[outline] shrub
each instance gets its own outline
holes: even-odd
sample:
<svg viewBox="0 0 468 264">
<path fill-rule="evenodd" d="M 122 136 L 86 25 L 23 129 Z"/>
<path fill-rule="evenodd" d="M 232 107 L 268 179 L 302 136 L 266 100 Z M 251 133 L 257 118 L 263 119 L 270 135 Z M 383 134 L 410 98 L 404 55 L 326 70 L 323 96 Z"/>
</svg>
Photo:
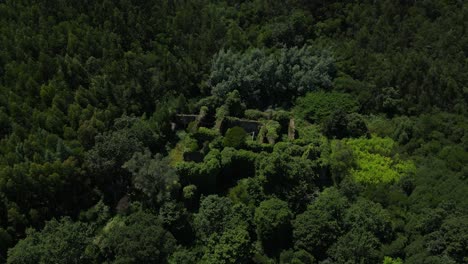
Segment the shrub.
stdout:
<svg viewBox="0 0 468 264">
<path fill-rule="evenodd" d="M 351 95 L 343 93 L 333 92 L 311 92 L 300 98 L 296 101 L 296 105 L 294 109 L 296 116 L 307 121 L 316 123 L 320 123 L 330 116 L 335 112 L 339 110 L 346 114 L 358 111 L 358 103 Z"/>
<path fill-rule="evenodd" d="M 223 143 L 224 147 L 228 147 L 239 148 L 245 144 L 245 139 L 246 141 L 247 134 L 243 128 L 237 126 L 232 128 L 228 129 L 225 135 Z"/>
<path fill-rule="evenodd" d="M 277 140 L 279 136 L 278 134 L 281 127 L 279 123 L 276 121 L 270 120 L 265 124 L 266 130 L 267 128 L 266 136 L 270 144 L 274 144 L 276 140 Z"/>
<path fill-rule="evenodd" d="M 203 127 L 200 127 L 192 136 L 200 143 L 202 143 L 206 141 L 211 141 L 218 136 L 219 136 L 219 132 L 215 130 Z"/>
<path fill-rule="evenodd" d="M 248 109 L 244 111 L 245 118 L 250 119 L 257 120 L 267 118 L 267 114 L 259 110 L 253 109 Z"/>
</svg>

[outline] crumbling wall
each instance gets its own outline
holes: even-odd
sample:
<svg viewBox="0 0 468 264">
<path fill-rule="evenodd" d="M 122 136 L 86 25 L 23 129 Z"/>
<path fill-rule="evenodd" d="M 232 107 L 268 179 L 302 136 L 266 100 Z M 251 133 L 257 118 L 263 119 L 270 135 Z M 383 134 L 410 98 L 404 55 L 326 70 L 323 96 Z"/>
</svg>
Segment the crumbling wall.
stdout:
<svg viewBox="0 0 468 264">
<path fill-rule="evenodd" d="M 223 135 L 226 132 L 228 128 L 232 128 L 233 127 L 238 126 L 244 129 L 248 134 L 255 133 L 255 135 L 257 135 L 262 125 L 262 123 L 258 121 L 254 120 L 242 119 L 230 117 L 228 117 L 224 118 L 224 119 L 220 130 Z"/>
<path fill-rule="evenodd" d="M 288 131 L 288 139 L 290 140 L 294 140 L 295 138 L 295 134 L 296 132 L 295 127 L 295 123 L 293 118 L 291 118 L 289 122 Z"/>
</svg>

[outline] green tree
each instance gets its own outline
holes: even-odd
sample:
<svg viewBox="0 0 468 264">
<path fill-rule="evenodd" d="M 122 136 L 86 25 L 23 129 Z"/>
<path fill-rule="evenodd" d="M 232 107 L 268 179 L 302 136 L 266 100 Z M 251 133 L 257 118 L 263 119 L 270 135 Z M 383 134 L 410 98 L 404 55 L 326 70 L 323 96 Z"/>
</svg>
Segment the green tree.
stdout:
<svg viewBox="0 0 468 264">
<path fill-rule="evenodd" d="M 368 137 L 369 133 L 365 122 L 362 116 L 356 113 L 347 114 L 341 109 L 335 111 L 329 116 L 324 120 L 323 126 L 323 130 L 325 135 L 330 138 L 337 138 L 339 139 L 347 137 L 361 137 L 363 136 Z"/>
<path fill-rule="evenodd" d="M 395 258 L 395 259 L 390 257 L 386 257 L 388 256 L 384 257 L 384 259 L 383 264 L 403 264 L 403 261 L 399 258 Z"/>
<path fill-rule="evenodd" d="M 292 213 L 286 202 L 276 198 L 273 198 L 262 202 L 255 210 L 254 222 L 256 227 L 256 231 L 259 241 L 261 241 L 265 252 L 270 255 L 278 255 L 281 250 L 282 249 L 290 245 L 291 233 L 291 225 Z"/>
<path fill-rule="evenodd" d="M 293 226 L 294 248 L 301 250 L 305 250 L 313 254 L 317 259 L 325 259 L 327 249 L 343 234 L 345 222 L 344 217 L 348 204 L 347 199 L 340 194 L 335 188 L 330 188 L 324 190 L 315 201 L 314 203 L 310 205 L 304 213 L 297 215 L 296 219 L 293 222 Z"/>
<path fill-rule="evenodd" d="M 232 215 L 232 203 L 229 199 L 224 197 L 220 197 L 216 195 L 210 195 L 202 199 L 198 213 L 195 214 L 193 222 L 195 230 L 199 238 L 203 241 L 207 241 L 211 235 L 216 234 L 221 235 L 229 223 Z"/>
<path fill-rule="evenodd" d="M 283 251 L 280 256 L 280 264 L 312 264 L 316 263 L 314 256 L 312 256 L 309 252 L 302 250 L 295 251 L 291 250 L 286 250 L 288 251 Z"/>
<path fill-rule="evenodd" d="M 226 147 L 240 148 L 241 147 L 245 144 L 245 139 L 246 141 L 247 134 L 243 128 L 237 126 L 235 127 L 229 128 L 226 132 L 226 133 L 223 140 L 223 145 Z"/>
<path fill-rule="evenodd" d="M 257 165 L 257 174 L 265 179 L 264 189 L 267 194 L 273 194 L 286 201 L 290 204 L 291 208 L 295 210 L 303 208 L 312 200 L 315 191 L 317 187 L 315 183 L 317 176 L 315 171 L 316 167 L 312 161 L 306 158 L 294 156 L 287 151 L 294 151 L 293 145 L 287 145 L 281 146 L 277 144 L 273 153 L 260 156 Z"/>
<path fill-rule="evenodd" d="M 371 233 L 367 231 L 360 229 L 354 229 L 338 239 L 338 241 L 328 250 L 329 254 L 336 263 L 360 263 L 367 264 L 376 263 L 380 262 L 382 257 L 379 251 L 381 245 L 378 239 Z"/>
<path fill-rule="evenodd" d="M 356 162 L 356 168 L 351 168 L 350 172 L 356 181 L 366 183 L 389 183 L 397 181 L 403 176 L 409 176 L 413 175 L 416 169 L 413 161 L 409 160 L 403 160 L 394 154 L 395 142 L 389 138 L 373 137 L 369 139 L 362 138 L 356 139 L 350 139 L 346 141 L 346 144 L 350 145 L 353 151 Z"/>
<path fill-rule="evenodd" d="M 355 229 L 360 228 L 361 230 L 365 230 L 369 232 L 383 242 L 389 241 L 392 237 L 393 233 L 393 228 L 391 219 L 389 214 L 380 204 L 370 201 L 366 199 L 358 199 L 346 212 L 344 217 L 345 225 L 350 229 Z"/>
<path fill-rule="evenodd" d="M 220 50 L 214 58 L 208 83 L 212 88 L 212 95 L 223 98 L 230 92 L 237 89 L 242 97 L 248 106 L 258 106 L 262 108 L 272 105 L 276 105 L 289 104 L 290 100 L 296 96 L 300 96 L 310 91 L 331 87 L 334 70 L 334 61 L 327 52 L 315 51 L 310 47 L 304 45 L 301 49 L 296 47 L 288 49 L 286 48 L 270 52 L 265 49 L 251 49 L 244 53 Z"/>
<path fill-rule="evenodd" d="M 297 99 L 293 112 L 298 116 L 298 118 L 311 122 L 321 124 L 325 120 L 335 114 L 345 115 L 357 111 L 359 106 L 357 101 L 350 95 L 345 93 L 316 91 L 308 93 L 304 96 Z"/>
<path fill-rule="evenodd" d="M 442 222 L 440 228 L 436 231 L 432 232 L 426 236 L 426 244 L 428 249 L 432 254 L 437 255 L 446 255 L 450 257 L 454 260 L 461 263 L 467 260 L 465 253 L 468 247 L 468 239 L 467 232 L 468 226 L 465 222 L 467 217 L 465 216 L 450 216 Z"/>
<path fill-rule="evenodd" d="M 351 168 L 356 167 L 354 154 L 352 149 L 349 145 L 345 144 L 345 142 L 337 140 L 331 140 L 330 145 L 331 150 L 328 162 L 330 166 L 332 179 L 334 184 L 338 184 L 347 176 L 349 176 Z"/>
<path fill-rule="evenodd" d="M 148 149 L 143 152 L 138 152 L 134 154 L 130 160 L 123 164 L 123 167 L 131 172 L 133 177 L 132 180 L 134 187 L 145 195 L 151 205 L 155 206 L 170 198 L 172 194 L 176 192 L 179 186 L 178 181 L 178 176 L 173 168 L 169 164 L 169 160 L 166 158 L 162 158 L 160 154 L 157 154 L 153 159 Z"/>
<path fill-rule="evenodd" d="M 116 216 L 109 221 L 98 236 L 94 240 L 94 245 L 97 252 L 96 261 L 100 259 L 104 261 L 112 261 L 116 263 L 167 263 L 167 258 L 175 249 L 176 242 L 172 234 L 162 228 L 162 222 L 157 216 L 140 210 L 127 216 Z"/>
<path fill-rule="evenodd" d="M 209 240 L 205 250 L 205 254 L 202 258 L 200 263 L 213 264 L 226 264 L 245 263 L 249 262 L 252 254 L 252 244 L 249 232 L 242 228 L 242 226 L 238 226 L 227 230 L 218 237 L 214 236 Z"/>
<path fill-rule="evenodd" d="M 261 180 L 257 177 L 253 178 L 240 179 L 237 183 L 237 185 L 229 190 L 228 197 L 235 203 L 242 203 L 246 205 L 256 207 L 261 201 L 265 200 L 265 195 L 263 190 L 263 186 Z"/>
<path fill-rule="evenodd" d="M 26 237 L 22 240 L 14 247 L 9 250 L 7 262 L 12 264 L 19 263 L 80 263 L 90 261 L 85 252 L 87 246 L 92 242 L 94 229 L 89 225 L 79 222 L 73 222 L 68 218 L 64 218 L 59 221 L 55 220 L 48 221 L 44 229 L 39 232 L 33 229 L 29 229 Z"/>
<path fill-rule="evenodd" d="M 200 251 L 198 247 L 193 247 L 190 249 L 184 248 L 180 248 L 178 249 L 169 257 L 168 262 L 170 264 L 178 264 L 182 263 L 191 264 L 195 264 L 199 263 L 200 254 L 202 254 L 198 251 Z"/>
<path fill-rule="evenodd" d="M 191 243 L 194 239 L 194 233 L 190 224 L 191 216 L 187 210 L 182 203 L 174 201 L 167 201 L 160 207 L 159 212 L 159 216 L 163 223 L 163 226 L 176 238 L 178 242 L 185 245 Z"/>
<path fill-rule="evenodd" d="M 140 119 L 132 117 L 123 116 L 123 117 L 115 120 L 114 125 L 114 130 L 99 134 L 95 137 L 95 145 L 86 154 L 85 160 L 86 166 L 93 175 L 97 184 L 103 191 L 107 200 L 117 202 L 121 197 L 127 193 L 131 184 L 131 176 L 129 172 L 121 167 L 128 161 L 129 161 L 136 152 L 142 152 L 146 146 L 151 146 L 153 136 L 152 131 L 149 127 L 145 126 L 144 122 Z"/>
</svg>

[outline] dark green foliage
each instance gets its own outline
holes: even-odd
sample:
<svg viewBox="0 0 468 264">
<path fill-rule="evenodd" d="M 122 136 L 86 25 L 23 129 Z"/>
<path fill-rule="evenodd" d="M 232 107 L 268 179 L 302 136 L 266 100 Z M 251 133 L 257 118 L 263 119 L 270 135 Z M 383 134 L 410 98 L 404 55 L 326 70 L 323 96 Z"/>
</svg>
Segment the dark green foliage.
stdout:
<svg viewBox="0 0 468 264">
<path fill-rule="evenodd" d="M 310 122 L 319 123 L 319 124 L 336 113 L 341 113 L 344 115 L 354 112 L 358 109 L 358 103 L 353 97 L 346 93 L 330 92 L 313 92 L 305 95 L 297 100 L 294 110 L 295 114 L 300 118 Z"/>
<path fill-rule="evenodd" d="M 316 181 L 317 177 L 316 170 L 316 164 L 310 160 L 302 157 L 292 156 L 294 153 L 287 153 L 294 150 L 293 145 L 285 145 L 280 149 L 279 143 L 273 153 L 269 155 L 261 156 L 257 165 L 258 175 L 264 177 L 264 188 L 266 193 L 275 195 L 288 202 L 292 209 L 297 209 L 304 208 L 312 199 L 317 186 Z M 302 154 L 299 148 L 299 153 Z"/>
<path fill-rule="evenodd" d="M 353 137 L 370 136 L 365 122 L 362 116 L 356 113 L 346 114 L 342 109 L 338 109 L 340 110 L 335 111 L 329 116 L 324 120 L 323 127 L 324 134 L 331 138 L 336 138 L 341 139 L 347 137 Z"/>
<path fill-rule="evenodd" d="M 467 0 L 393 1 L 218 0 L 168 1 L 109 0 L 101 1 L 9 1 L 0 1 L 0 263 L 400 263 L 467 263 L 468 149 L 467 91 L 468 67 Z M 177 114 L 193 114 L 194 121 L 184 130 Z"/>
<path fill-rule="evenodd" d="M 255 178 L 250 178 L 242 179 L 238 181 L 236 186 L 230 189 L 228 196 L 234 203 L 242 203 L 246 205 L 256 207 L 265 198 L 265 194 L 264 194 L 262 181 L 257 177 Z"/>
<path fill-rule="evenodd" d="M 217 131 L 203 127 L 200 127 L 194 134 L 193 132 L 193 137 L 200 143 L 209 142 L 216 138 L 219 134 Z"/>
<path fill-rule="evenodd" d="M 439 229 L 432 232 L 427 235 L 425 243 L 427 248 L 432 254 L 437 255 L 445 255 L 449 256 L 454 260 L 458 262 L 462 263 L 467 261 L 467 257 L 465 253 L 467 249 L 468 243 L 468 239 L 467 232 L 468 226 L 466 222 L 466 216 L 453 216 L 444 220 L 441 224 Z"/>
<path fill-rule="evenodd" d="M 232 90 L 234 91 L 228 93 L 224 105 L 225 105 L 227 110 L 228 110 L 229 116 L 238 117 L 240 117 L 244 111 L 245 107 L 245 105 L 242 101 L 239 91 L 235 90 Z"/>
<path fill-rule="evenodd" d="M 259 111 L 261 110 L 252 109 L 248 109 L 246 110 L 245 110 L 244 114 L 246 118 L 256 120 L 267 118 L 270 116 L 265 112 Z"/>
<path fill-rule="evenodd" d="M 352 113 L 346 116 L 347 125 L 346 128 L 346 133 L 347 131 L 349 137 L 354 137 L 369 136 L 369 132 L 363 116 L 359 114 L 355 113 Z"/>
<path fill-rule="evenodd" d="M 270 144 L 275 144 L 276 141 L 279 137 L 280 123 L 276 121 L 272 120 L 267 120 L 264 124 L 259 132 L 258 137 L 262 144 L 264 140 L 265 141 Z"/>
<path fill-rule="evenodd" d="M 248 263 L 252 254 L 252 245 L 249 233 L 244 229 L 240 226 L 235 228 L 226 230 L 221 236 L 217 237 L 212 237 L 208 242 L 204 256 L 202 258 L 200 263 L 213 264 L 224 263 L 222 264 Z"/>
<path fill-rule="evenodd" d="M 273 198 L 262 202 L 255 210 L 254 222 L 256 227 L 256 232 L 259 240 L 262 242 L 263 248 L 268 255 L 278 255 L 281 250 L 289 246 L 291 237 L 291 224 L 292 214 L 286 202 L 276 198 Z"/>
<path fill-rule="evenodd" d="M 0 247 L 4 252 L 3 251 L 0 255 L 3 260 L 5 255 L 6 257 L 6 249 L 8 249 L 13 243 L 13 239 L 9 233 L 4 229 L 0 229 Z"/>
<path fill-rule="evenodd" d="M 199 193 L 198 195 L 197 187 L 194 185 L 187 185 L 189 186 L 185 186 L 182 190 L 182 195 L 184 203 L 188 209 L 192 209 L 198 202 L 199 198 Z"/>
<path fill-rule="evenodd" d="M 93 232 L 92 227 L 84 223 L 78 222 L 72 222 L 70 218 L 65 218 L 59 221 L 55 220 L 49 221 L 41 232 L 32 229 L 28 229 L 26 238 L 18 242 L 16 246 L 8 251 L 8 263 L 14 264 L 35 263 L 73 263 L 90 262 L 90 257 L 86 255 L 85 248 L 92 242 Z"/>
<path fill-rule="evenodd" d="M 311 254 L 306 251 L 302 250 L 297 251 L 287 250 L 288 251 L 283 251 L 280 256 L 280 264 L 312 264 L 317 263 L 315 259 Z"/>
<path fill-rule="evenodd" d="M 226 147 L 240 148 L 244 145 L 247 135 L 247 134 L 243 128 L 239 127 L 234 127 L 228 129 L 224 137 L 223 144 Z"/>
<path fill-rule="evenodd" d="M 104 203 L 101 199 L 98 203 L 97 203 L 92 207 L 85 211 L 82 211 L 79 216 L 79 219 L 84 222 L 93 222 L 98 225 L 103 225 L 108 221 L 111 216 L 110 208 L 106 205 Z"/>
<path fill-rule="evenodd" d="M 280 105 L 289 102 L 297 96 L 303 95 L 307 92 L 331 87 L 331 82 L 335 71 L 332 57 L 326 52 L 316 51 L 306 45 L 301 48 L 294 47 L 289 49 L 285 48 L 273 52 L 263 49 L 251 49 L 244 53 L 239 53 L 229 50 L 227 51 L 221 50 L 214 58 L 210 77 L 208 81 L 212 87 L 212 95 L 223 98 L 230 92 L 234 90 L 238 90 L 242 99 L 246 102 L 248 106 L 260 106 L 261 108 L 273 105 Z"/>
<path fill-rule="evenodd" d="M 187 209 L 185 208 L 183 203 L 179 203 L 174 201 L 168 201 L 161 206 L 159 210 L 159 218 L 162 220 L 164 228 L 171 232 L 171 233 L 177 240 L 179 242 L 183 244 L 188 244 L 193 241 L 194 237 L 194 233 L 190 225 L 190 215 Z"/>
<path fill-rule="evenodd" d="M 136 132 L 126 126 L 115 131 L 109 132 L 96 136 L 96 145 L 87 153 L 86 160 L 86 165 L 90 171 L 96 178 L 95 180 L 111 201 L 117 201 L 125 193 L 131 179 L 129 172 L 122 168 L 122 167 L 126 161 L 130 160 L 135 152 L 140 152 L 144 150 L 144 145 L 141 139 Z"/>
<path fill-rule="evenodd" d="M 203 199 L 200 206 L 199 212 L 195 214 L 193 224 L 198 237 L 206 246 L 201 262 L 204 263 L 242 263 L 247 261 L 253 252 L 251 236 L 252 231 L 252 215 L 249 209 L 241 205 L 233 205 L 228 198 L 211 195 Z"/>
<path fill-rule="evenodd" d="M 152 159 L 151 154 L 147 149 L 143 152 L 136 152 L 131 159 L 126 162 L 123 167 L 132 173 L 132 181 L 135 189 L 141 191 L 151 205 L 155 205 L 160 204 L 171 197 L 177 190 L 179 186 L 178 181 L 178 177 L 175 170 L 169 166 L 169 162 L 167 159 L 163 159 L 160 155 L 157 155 Z"/>
<path fill-rule="evenodd" d="M 341 139 L 347 136 L 347 123 L 348 123 L 346 114 L 343 110 L 339 109 L 339 110 L 332 112 L 324 121 L 323 130 L 326 135 L 331 138 L 336 138 Z"/>
<path fill-rule="evenodd" d="M 359 229 L 362 231 L 367 231 L 380 240 L 384 242 L 389 240 L 392 236 L 392 224 L 390 216 L 386 210 L 382 208 L 380 204 L 377 204 L 367 200 L 360 199 L 349 208 L 344 217 L 345 226 L 349 229 Z"/>
<path fill-rule="evenodd" d="M 85 206 L 90 206 L 89 201 L 94 198 L 89 186 L 89 178 L 84 176 L 77 165 L 78 161 L 71 157 L 63 161 L 58 161 L 41 163 L 28 162 L 16 164 L 12 167 L 7 166 L 0 170 L 0 189 L 2 192 L 2 208 L 5 219 L 3 223 L 7 223 L 18 231 L 30 226 L 38 227 L 45 220 L 63 214 L 75 214 L 79 212 L 79 209 Z M 87 199 L 80 199 L 88 195 Z"/>
<path fill-rule="evenodd" d="M 344 216 L 349 202 L 334 188 L 324 190 L 321 194 L 307 209 L 304 213 L 297 215 L 297 216 L 293 223 L 293 231 L 295 247 L 296 249 L 305 250 L 309 252 L 319 259 L 325 258 L 325 253 L 330 246 L 343 234 L 345 221 Z"/>
<path fill-rule="evenodd" d="M 181 249 L 178 249 L 169 257 L 168 262 L 170 264 L 178 264 L 182 263 L 191 264 L 197 264 L 199 260 L 198 259 L 200 254 L 196 251 L 196 247 L 195 250 L 190 250 L 183 248 L 179 248 Z"/>
<path fill-rule="evenodd" d="M 187 162 L 179 162 L 176 167 L 177 174 L 179 175 L 183 184 L 194 184 L 200 192 L 205 193 L 215 193 L 218 180 L 218 176 L 222 168 L 221 161 L 221 154 L 218 150 L 214 149 L 207 154 L 204 158 L 203 163 Z"/>
<path fill-rule="evenodd" d="M 379 251 L 380 244 L 377 238 L 371 233 L 367 231 L 360 229 L 354 229 L 349 232 L 343 236 L 339 238 L 335 245 L 328 251 L 335 263 L 363 263 L 368 264 L 381 262 L 380 261 L 382 257 L 379 255 Z"/>
<path fill-rule="evenodd" d="M 243 178 L 252 177 L 255 175 L 255 165 L 259 155 L 253 152 L 245 150 L 237 150 L 227 147 L 222 150 L 221 155 L 221 161 L 222 169 L 218 178 L 218 188 L 229 187 L 234 185 L 236 181 Z"/>
<path fill-rule="evenodd" d="M 219 234 L 223 233 L 229 222 L 232 215 L 232 202 L 227 198 L 214 195 L 210 195 L 202 199 L 198 213 L 194 215 L 194 227 L 198 237 L 203 241 L 207 241 L 211 235 L 216 234 L 221 235 Z"/>
<path fill-rule="evenodd" d="M 349 170 L 356 166 L 355 156 L 353 151 L 351 147 L 343 142 L 339 141 L 332 141 L 330 145 L 331 151 L 328 161 L 330 167 L 331 173 L 332 178 L 334 183 L 337 184 L 347 176 L 350 174 Z"/>
<path fill-rule="evenodd" d="M 138 211 L 127 216 L 117 216 L 110 220 L 93 242 L 97 252 L 96 261 L 112 261 L 118 263 L 166 263 L 169 255 L 174 251 L 176 242 L 172 234 L 162 228 L 162 221 L 155 215 L 141 211 Z"/>
</svg>

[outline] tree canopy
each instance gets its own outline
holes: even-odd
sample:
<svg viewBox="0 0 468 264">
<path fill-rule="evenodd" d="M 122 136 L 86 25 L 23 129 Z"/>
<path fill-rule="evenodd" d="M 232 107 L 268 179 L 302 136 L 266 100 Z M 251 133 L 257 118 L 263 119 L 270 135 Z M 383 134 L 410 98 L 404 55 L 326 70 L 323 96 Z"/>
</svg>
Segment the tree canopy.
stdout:
<svg viewBox="0 0 468 264">
<path fill-rule="evenodd" d="M 99 1 L 37 0 L 0 1 L 0 263 L 245 263 L 249 264 L 348 263 L 466 263 L 468 210 L 468 67 L 467 0 L 394 1 L 214 0 L 169 1 L 109 0 Z"/>
</svg>

